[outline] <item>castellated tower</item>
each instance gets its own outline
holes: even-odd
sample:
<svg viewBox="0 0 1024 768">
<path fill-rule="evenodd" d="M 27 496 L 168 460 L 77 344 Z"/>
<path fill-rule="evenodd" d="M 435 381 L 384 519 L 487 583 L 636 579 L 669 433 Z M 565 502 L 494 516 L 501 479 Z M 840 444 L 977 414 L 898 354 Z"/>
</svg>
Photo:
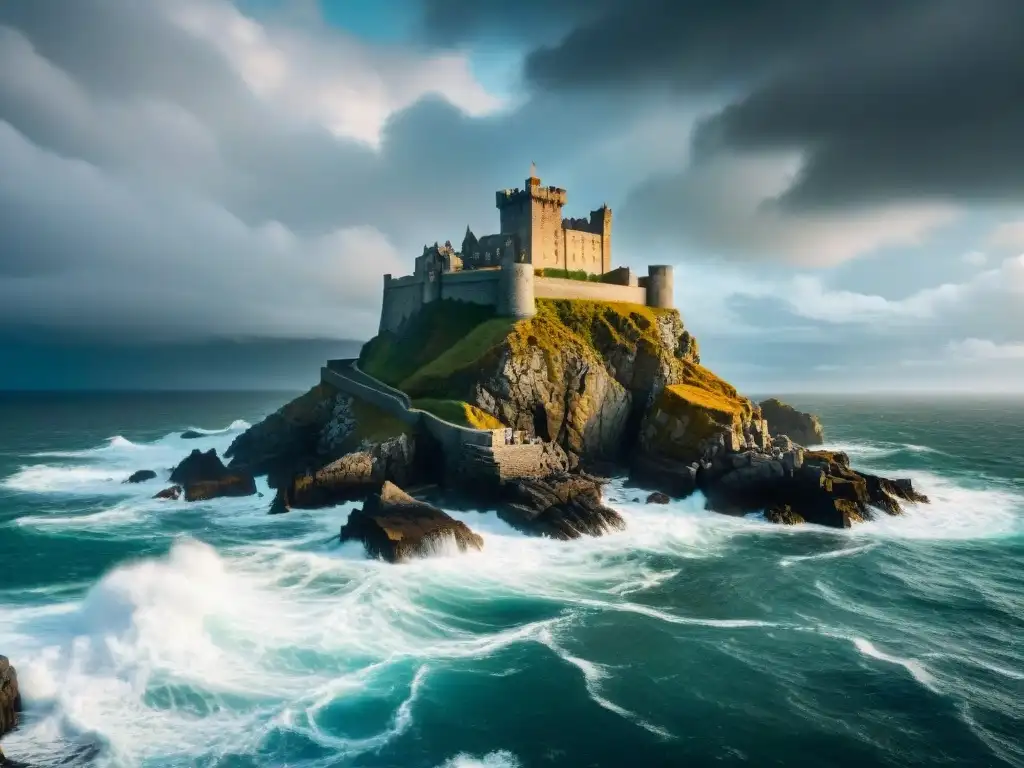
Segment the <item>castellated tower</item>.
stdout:
<svg viewBox="0 0 1024 768">
<path fill-rule="evenodd" d="M 503 190 L 496 193 L 496 206 L 500 212 L 500 234 L 517 234 L 521 249 L 525 252 L 526 260 L 536 268 L 564 268 L 564 238 L 562 234 L 562 209 L 566 201 L 566 190 L 552 186 L 542 187 L 534 165 L 531 169 L 531 175 L 525 180 L 525 189 Z"/>
<path fill-rule="evenodd" d="M 510 250 L 502 254 L 501 269 L 498 285 L 497 310 L 500 315 L 517 319 L 528 319 L 536 314 L 534 266 L 521 260 Z"/>
</svg>

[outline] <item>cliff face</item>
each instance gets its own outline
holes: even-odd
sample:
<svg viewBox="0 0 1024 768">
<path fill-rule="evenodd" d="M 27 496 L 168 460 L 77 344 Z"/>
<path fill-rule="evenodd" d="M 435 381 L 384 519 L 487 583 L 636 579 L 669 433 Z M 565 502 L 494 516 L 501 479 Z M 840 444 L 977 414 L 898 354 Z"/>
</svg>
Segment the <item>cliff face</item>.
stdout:
<svg viewBox="0 0 1024 768">
<path fill-rule="evenodd" d="M 368 372 L 409 393 L 414 398 L 458 398 L 496 417 L 505 425 L 562 445 L 565 449 L 586 457 L 614 458 L 633 442 L 647 405 L 666 385 L 686 380 L 688 370 L 699 368 L 698 344 L 686 330 L 677 311 L 585 301 L 540 300 L 535 318 L 515 323 L 500 319 L 480 320 L 469 330 L 450 317 L 467 309 L 442 302 L 428 308 L 430 315 L 401 335 L 377 339 L 366 346 L 360 365 Z M 424 337 L 424 326 L 453 329 L 451 341 L 445 345 Z M 422 365 L 417 367 L 417 348 L 428 349 L 436 344 L 444 349 L 436 356 L 421 355 Z"/>
<path fill-rule="evenodd" d="M 824 443 L 824 433 L 822 425 L 816 416 L 798 411 L 791 406 L 775 398 L 771 398 L 760 403 L 763 414 L 770 424 L 772 437 L 784 435 L 801 445 L 806 446 L 819 445 Z"/>
</svg>

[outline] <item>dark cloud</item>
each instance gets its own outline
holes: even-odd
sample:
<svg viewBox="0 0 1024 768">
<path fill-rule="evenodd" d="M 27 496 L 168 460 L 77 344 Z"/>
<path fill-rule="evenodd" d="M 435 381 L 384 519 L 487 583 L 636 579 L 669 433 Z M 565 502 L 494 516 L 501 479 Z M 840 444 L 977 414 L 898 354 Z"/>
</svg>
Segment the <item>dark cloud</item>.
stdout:
<svg viewBox="0 0 1024 768">
<path fill-rule="evenodd" d="M 577 24 L 554 45 L 536 47 L 526 58 L 525 75 L 536 87 L 547 91 L 669 89 L 686 98 L 703 91 L 718 92 L 731 103 L 704 122 L 696 134 L 696 158 L 742 151 L 789 151 L 802 153 L 806 163 L 778 201 L 792 209 L 866 205 L 898 200 L 1019 200 L 1024 198 L 1024 27 L 1024 4 L 1016 0 L 895 0 L 886 3 L 845 0 L 623 0 L 601 4 L 597 17 L 576 16 Z M 506 24 L 504 4 L 461 0 L 424 0 L 436 25 L 446 19 L 457 30 L 455 7 L 463 8 L 477 29 Z M 556 25 L 564 21 L 566 10 L 538 2 L 532 23 Z"/>
</svg>

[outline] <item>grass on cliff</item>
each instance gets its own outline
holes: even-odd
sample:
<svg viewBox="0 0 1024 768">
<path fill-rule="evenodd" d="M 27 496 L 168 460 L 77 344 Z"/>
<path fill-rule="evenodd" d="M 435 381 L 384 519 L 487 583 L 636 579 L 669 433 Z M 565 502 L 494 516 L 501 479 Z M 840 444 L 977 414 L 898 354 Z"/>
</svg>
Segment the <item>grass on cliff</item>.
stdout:
<svg viewBox="0 0 1024 768">
<path fill-rule="evenodd" d="M 556 268 L 543 268 L 534 270 L 534 274 L 539 277 L 544 277 L 575 280 L 585 282 L 603 282 L 602 275 L 590 273 L 584 270 L 571 270 Z"/>
<path fill-rule="evenodd" d="M 460 426 L 476 429 L 500 429 L 505 426 L 501 421 L 477 407 L 463 401 L 424 398 L 412 401 L 413 407 L 426 411 L 444 420 Z"/>
<path fill-rule="evenodd" d="M 356 422 L 356 428 L 345 440 L 351 445 L 350 450 L 355 448 L 364 441 L 375 442 L 381 442 L 410 432 L 410 426 L 374 405 L 368 402 L 352 397 L 352 409 Z"/>
</svg>

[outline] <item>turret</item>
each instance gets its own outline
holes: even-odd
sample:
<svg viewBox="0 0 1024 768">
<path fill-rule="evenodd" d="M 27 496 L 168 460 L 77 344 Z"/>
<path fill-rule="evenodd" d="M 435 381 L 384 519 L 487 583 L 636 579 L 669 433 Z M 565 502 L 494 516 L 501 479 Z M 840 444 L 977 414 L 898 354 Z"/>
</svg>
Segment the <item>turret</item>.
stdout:
<svg viewBox="0 0 1024 768">
<path fill-rule="evenodd" d="M 513 248 L 502 252 L 501 270 L 498 287 L 499 292 L 497 306 L 498 313 L 502 316 L 518 319 L 526 319 L 534 316 L 536 312 L 534 289 L 534 270 L 533 265 L 525 261 L 523 257 L 517 258 Z"/>
<path fill-rule="evenodd" d="M 674 307 L 674 288 L 673 267 L 669 265 L 649 265 L 646 282 L 646 303 L 649 307 L 670 309 Z"/>
</svg>

